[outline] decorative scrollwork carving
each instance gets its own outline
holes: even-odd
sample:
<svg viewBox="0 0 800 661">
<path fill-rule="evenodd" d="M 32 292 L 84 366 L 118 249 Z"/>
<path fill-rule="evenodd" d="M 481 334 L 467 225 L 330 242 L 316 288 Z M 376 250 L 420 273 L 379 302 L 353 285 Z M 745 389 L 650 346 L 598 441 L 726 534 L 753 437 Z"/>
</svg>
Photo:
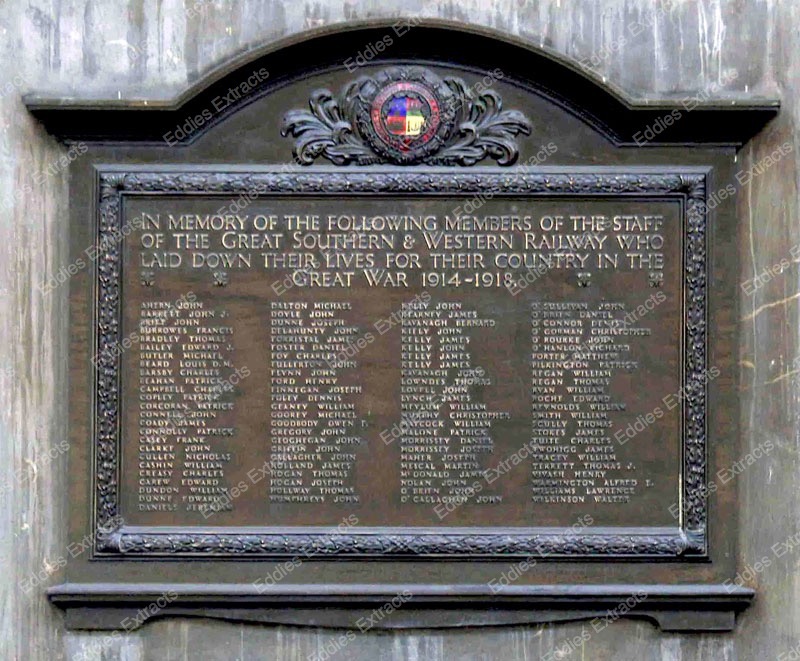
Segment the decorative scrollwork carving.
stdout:
<svg viewBox="0 0 800 661">
<path fill-rule="evenodd" d="M 336 95 L 326 89 L 314 90 L 309 101 L 310 110 L 291 110 L 285 117 L 281 134 L 296 137 L 293 153 L 297 162 L 307 166 L 322 156 L 337 165 L 388 163 L 407 165 L 421 164 L 470 166 L 490 157 L 500 165 L 512 165 L 520 155 L 516 136 L 531 134 L 531 123 L 520 111 L 504 110 L 500 95 L 492 89 L 474 90 L 459 78 L 448 77 L 443 80 L 428 70 L 416 68 L 391 68 L 372 78 L 363 77 L 347 85 Z"/>
</svg>

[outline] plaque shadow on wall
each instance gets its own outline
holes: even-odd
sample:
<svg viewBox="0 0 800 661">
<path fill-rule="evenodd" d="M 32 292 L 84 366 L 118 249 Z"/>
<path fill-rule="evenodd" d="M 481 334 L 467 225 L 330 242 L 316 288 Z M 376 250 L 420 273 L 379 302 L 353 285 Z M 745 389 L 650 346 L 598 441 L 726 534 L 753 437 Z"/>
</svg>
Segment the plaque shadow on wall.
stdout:
<svg viewBox="0 0 800 661">
<path fill-rule="evenodd" d="M 737 235 L 733 196 L 717 195 L 733 177 L 735 151 L 778 112 L 777 101 L 699 99 L 637 103 L 562 57 L 493 31 L 440 22 L 348 24 L 265 45 L 218 68 L 171 102 L 27 98 L 28 109 L 58 138 L 87 148 L 70 167 L 70 246 L 76 268 L 70 282 L 71 540 L 66 582 L 48 591 L 73 628 L 119 629 L 127 619 L 188 615 L 337 627 L 421 627 L 555 621 L 613 615 L 648 617 L 667 630 L 729 630 L 754 591 L 735 583 L 736 487 L 713 478 L 737 459 Z"/>
</svg>

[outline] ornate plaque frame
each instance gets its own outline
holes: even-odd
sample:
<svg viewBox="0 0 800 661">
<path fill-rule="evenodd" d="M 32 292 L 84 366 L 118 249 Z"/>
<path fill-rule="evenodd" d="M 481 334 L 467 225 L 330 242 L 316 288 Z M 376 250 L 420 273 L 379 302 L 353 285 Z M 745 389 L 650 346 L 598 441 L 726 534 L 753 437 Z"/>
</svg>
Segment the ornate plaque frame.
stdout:
<svg viewBox="0 0 800 661">
<path fill-rule="evenodd" d="M 514 558 L 540 553 L 555 557 L 680 558 L 706 558 L 707 495 L 705 491 L 706 439 L 705 389 L 688 386 L 701 382 L 706 366 L 706 171 L 683 168 L 664 171 L 631 168 L 624 170 L 581 168 L 507 172 L 486 170 L 426 172 L 391 170 L 346 173 L 322 169 L 298 172 L 160 168 L 156 170 L 99 167 L 99 215 L 97 245 L 101 247 L 97 277 L 97 355 L 95 421 L 96 502 L 97 556 L 218 556 L 236 558 L 248 556 L 291 557 L 311 548 L 320 556 L 422 556 L 436 558 L 479 557 Z M 143 529 L 119 526 L 118 489 L 120 432 L 119 411 L 120 358 L 114 348 L 121 344 L 121 245 L 113 238 L 121 235 L 123 197 L 138 194 L 236 195 L 256 191 L 262 194 L 320 194 L 334 196 L 344 193 L 391 194 L 444 194 L 469 197 L 479 194 L 541 196 L 613 196 L 679 199 L 683 212 L 683 295 L 684 299 L 683 378 L 683 466 L 680 528 L 597 528 L 588 533 L 566 535 L 564 530 L 533 529 L 451 530 L 445 533 L 438 529 L 409 532 L 388 528 L 340 533 L 316 530 L 264 530 Z"/>
</svg>

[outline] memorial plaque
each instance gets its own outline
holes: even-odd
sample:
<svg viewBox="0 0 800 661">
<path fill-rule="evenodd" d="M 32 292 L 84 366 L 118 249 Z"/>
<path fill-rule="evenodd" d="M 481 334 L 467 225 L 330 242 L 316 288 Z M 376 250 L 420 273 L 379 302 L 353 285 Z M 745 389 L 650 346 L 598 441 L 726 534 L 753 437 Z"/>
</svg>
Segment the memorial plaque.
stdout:
<svg viewBox="0 0 800 661">
<path fill-rule="evenodd" d="M 103 553 L 298 553 L 304 545 L 323 542 L 337 525 L 355 513 L 358 528 L 336 534 L 335 554 L 529 554 L 543 544 L 563 554 L 660 555 L 704 553 L 704 503 L 683 500 L 693 466 L 681 447 L 703 447 L 703 396 L 707 373 L 703 351 L 692 350 L 704 333 L 703 236 L 697 207 L 705 176 L 695 172 L 597 172 L 574 169 L 564 173 L 417 174 L 403 171 L 325 176 L 263 172 L 100 172 L 105 231 L 121 237 L 119 281 L 100 284 L 100 300 L 126 298 L 119 310 L 121 337 L 131 340 L 130 350 L 101 335 L 97 362 L 111 370 L 118 365 L 122 398 L 117 421 L 102 419 L 119 433 L 120 499 L 99 502 L 101 516 L 120 516 L 139 531 L 109 535 Z M 157 533 L 161 527 L 215 526 L 213 541 L 198 532 Z M 226 527 L 281 527 L 278 534 L 225 533 Z M 288 534 L 293 526 L 319 526 L 318 533 Z M 684 504 L 682 517 L 663 504 Z M 245 197 L 217 192 L 239 189 Z M 584 533 L 571 528 L 587 520 Z"/>
<path fill-rule="evenodd" d="M 625 100 L 554 55 L 490 35 L 440 26 L 417 26 L 387 53 L 355 71 L 347 64 L 355 43 L 377 43 L 388 27 L 372 25 L 266 49 L 213 75 L 175 104 L 73 104 L 58 100 L 29 100 L 29 107 L 59 138 L 89 143 L 71 169 L 70 530 L 80 552 L 67 566 L 67 583 L 51 588 L 50 598 L 68 611 L 68 627 L 118 629 L 120 619 L 171 595 L 155 615 L 194 615 L 297 624 L 351 626 L 400 594 L 404 605 L 380 626 L 453 626 L 551 621 L 595 616 L 625 606 L 671 630 L 728 630 L 754 591 L 735 583 L 736 515 L 734 486 L 717 476 L 737 460 L 737 232 L 729 186 L 736 151 L 777 110 L 776 104 L 648 104 Z M 639 150 L 639 137 L 666 112 L 683 118 Z"/>
</svg>

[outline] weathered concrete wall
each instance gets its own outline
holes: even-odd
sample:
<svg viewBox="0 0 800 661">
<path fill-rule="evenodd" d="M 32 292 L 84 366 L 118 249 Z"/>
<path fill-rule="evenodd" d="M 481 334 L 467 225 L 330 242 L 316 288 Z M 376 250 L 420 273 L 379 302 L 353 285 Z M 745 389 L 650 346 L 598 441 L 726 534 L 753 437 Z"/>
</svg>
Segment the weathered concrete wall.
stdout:
<svg viewBox="0 0 800 661">
<path fill-rule="evenodd" d="M 57 161 L 65 152 L 26 113 L 19 94 L 32 90 L 96 96 L 169 97 L 231 55 L 268 40 L 345 20 L 396 15 L 398 4 L 364 0 L 266 0 L 7 0 L 0 4 L 0 432 L 0 628 L 0 659 L 281 659 L 304 659 L 336 634 L 329 632 L 188 620 L 151 623 L 140 631 L 104 644 L 102 634 L 64 633 L 60 614 L 47 604 L 42 587 L 28 589 L 35 574 L 47 585 L 56 581 L 65 546 L 66 418 L 66 287 L 46 294 L 39 286 L 68 263 L 65 170 Z M 760 590 L 757 603 L 741 618 L 736 635 L 664 635 L 645 622 L 619 621 L 560 659 L 773 659 L 800 644 L 800 551 L 779 554 L 773 547 L 800 531 L 800 429 L 798 319 L 800 292 L 798 197 L 797 125 L 800 118 L 800 5 L 792 0 L 620 0 L 577 2 L 565 0 L 405 0 L 403 14 L 436 17 L 495 27 L 581 60 L 591 58 L 597 71 L 633 96 L 703 94 L 734 70 L 737 76 L 723 91 L 782 97 L 783 115 L 738 155 L 743 168 L 750 168 L 788 139 L 794 152 L 746 185 L 738 185 L 744 282 L 767 267 L 786 261 L 763 286 L 751 285 L 741 292 L 743 343 L 741 347 L 743 454 L 769 439 L 777 449 L 738 476 L 742 511 L 740 566 L 752 565 L 766 557 L 770 564 L 749 582 Z M 435 632 L 370 633 L 357 638 L 341 656 L 350 659 L 536 659 L 582 634 L 583 623 L 554 626 Z"/>
</svg>

